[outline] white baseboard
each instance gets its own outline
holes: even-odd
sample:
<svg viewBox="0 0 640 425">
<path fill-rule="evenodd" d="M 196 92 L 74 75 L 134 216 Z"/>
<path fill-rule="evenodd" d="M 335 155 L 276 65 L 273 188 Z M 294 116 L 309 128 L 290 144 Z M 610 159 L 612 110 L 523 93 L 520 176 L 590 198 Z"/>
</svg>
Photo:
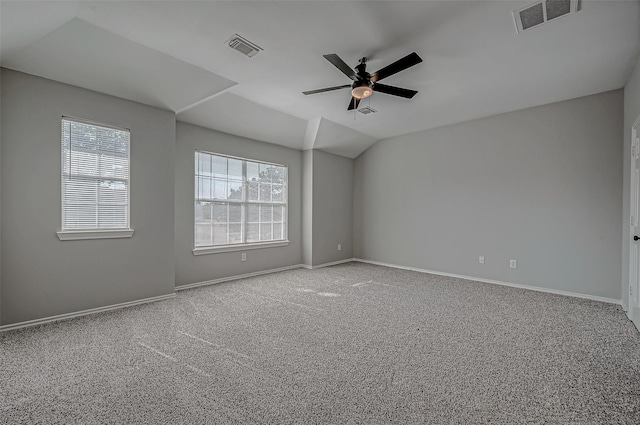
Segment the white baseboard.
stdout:
<svg viewBox="0 0 640 425">
<path fill-rule="evenodd" d="M 561 295 L 598 301 L 612 304 L 621 305 L 621 300 L 591 295 L 534 286 L 513 283 L 481 278 L 455 274 L 431 270 L 423 269 L 392 264 L 375 261 L 354 258 L 353 261 L 389 267 L 413 271 L 463 279 L 511 287 Z"/>
<path fill-rule="evenodd" d="M 267 274 L 279 272 L 293 269 L 302 268 L 307 268 L 302 264 L 297 264 L 295 265 L 272 269 L 227 277 L 205 281 L 182 285 L 175 287 L 175 291 L 179 291 L 205 286 L 217 284 L 224 282 L 257 276 Z"/>
<path fill-rule="evenodd" d="M 0 326 L 0 332 L 13 330 L 48 323 L 92 314 L 114 310 L 137 305 L 160 301 L 170 299 L 176 297 L 175 293 L 132 301 L 95 308 L 69 313 L 21 322 Z"/>
<path fill-rule="evenodd" d="M 340 260 L 332 262 L 316 265 L 310 266 L 312 265 L 302 264 L 301 267 L 302 267 L 310 270 L 315 269 L 332 266 L 346 263 L 356 261 L 354 258 L 347 258 L 349 259 Z"/>
</svg>

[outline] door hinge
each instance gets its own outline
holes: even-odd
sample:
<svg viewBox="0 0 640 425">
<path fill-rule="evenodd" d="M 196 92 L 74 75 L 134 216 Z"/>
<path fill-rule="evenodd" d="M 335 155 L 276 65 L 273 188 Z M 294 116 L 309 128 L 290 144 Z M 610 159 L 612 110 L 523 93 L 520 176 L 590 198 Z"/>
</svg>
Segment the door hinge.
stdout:
<svg viewBox="0 0 640 425">
<path fill-rule="evenodd" d="M 633 296 L 633 286 L 631 285 L 629 285 L 629 295 L 630 297 Z"/>
</svg>

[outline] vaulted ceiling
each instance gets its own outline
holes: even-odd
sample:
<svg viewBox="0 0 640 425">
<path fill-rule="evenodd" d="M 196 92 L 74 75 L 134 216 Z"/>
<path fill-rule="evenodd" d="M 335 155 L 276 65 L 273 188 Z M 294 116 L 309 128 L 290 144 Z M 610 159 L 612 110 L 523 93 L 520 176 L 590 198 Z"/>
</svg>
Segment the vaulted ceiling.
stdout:
<svg viewBox="0 0 640 425">
<path fill-rule="evenodd" d="M 17 2 L 0 2 L 0 64 L 5 67 L 175 111 L 179 120 L 242 136 L 299 149 L 316 148 L 354 158 L 377 140 L 486 116 L 592 94 L 623 87 L 637 57 L 640 46 L 640 1 L 582 1 L 578 12 L 517 34 L 512 12 L 534 2 L 520 1 L 227 1 L 195 2 L 185 1 L 139 2 L 115 1 Z M 349 79 L 323 58 L 323 54 L 336 53 L 352 67 L 363 57 L 368 57 L 368 71 L 379 69 L 415 50 L 424 62 L 386 79 L 384 83 L 420 91 L 412 100 L 377 93 L 362 102 L 378 111 L 366 116 L 346 109 L 351 95 L 347 89 L 307 96 L 302 91 L 350 83 Z M 229 48 L 224 42 L 236 32 L 264 49 L 251 59 Z"/>
</svg>

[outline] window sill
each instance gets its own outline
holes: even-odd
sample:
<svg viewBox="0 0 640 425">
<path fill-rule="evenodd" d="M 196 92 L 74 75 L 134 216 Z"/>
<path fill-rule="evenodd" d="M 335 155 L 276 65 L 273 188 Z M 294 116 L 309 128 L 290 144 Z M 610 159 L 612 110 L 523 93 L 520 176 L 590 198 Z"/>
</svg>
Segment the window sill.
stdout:
<svg viewBox="0 0 640 425">
<path fill-rule="evenodd" d="M 131 229 L 118 229 L 114 230 L 88 230 L 66 231 L 61 231 L 57 232 L 57 236 L 61 241 L 74 240 L 84 240 L 103 239 L 126 238 L 131 238 L 135 230 Z"/>
<path fill-rule="evenodd" d="M 214 247 L 198 247 L 193 249 L 193 254 L 197 256 L 202 255 L 229 252 L 251 250 L 256 249 L 267 248 L 280 247 L 289 245 L 289 241 L 287 239 L 286 241 L 266 242 L 260 243 L 256 243 L 237 245 L 230 245 Z"/>
</svg>

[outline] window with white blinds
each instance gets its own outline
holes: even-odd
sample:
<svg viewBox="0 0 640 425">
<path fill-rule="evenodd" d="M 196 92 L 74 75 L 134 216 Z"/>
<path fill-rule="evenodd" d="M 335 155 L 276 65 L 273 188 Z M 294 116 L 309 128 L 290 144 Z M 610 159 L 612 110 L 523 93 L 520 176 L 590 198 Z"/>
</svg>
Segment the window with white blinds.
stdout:
<svg viewBox="0 0 640 425">
<path fill-rule="evenodd" d="M 67 118 L 63 118 L 61 127 L 62 173 L 62 231 L 129 229 L 129 171 L 130 131 Z"/>
<path fill-rule="evenodd" d="M 282 241 L 287 240 L 287 216 L 288 170 L 286 166 L 260 162 L 195 151 L 195 247 L 216 247 Z"/>
</svg>

